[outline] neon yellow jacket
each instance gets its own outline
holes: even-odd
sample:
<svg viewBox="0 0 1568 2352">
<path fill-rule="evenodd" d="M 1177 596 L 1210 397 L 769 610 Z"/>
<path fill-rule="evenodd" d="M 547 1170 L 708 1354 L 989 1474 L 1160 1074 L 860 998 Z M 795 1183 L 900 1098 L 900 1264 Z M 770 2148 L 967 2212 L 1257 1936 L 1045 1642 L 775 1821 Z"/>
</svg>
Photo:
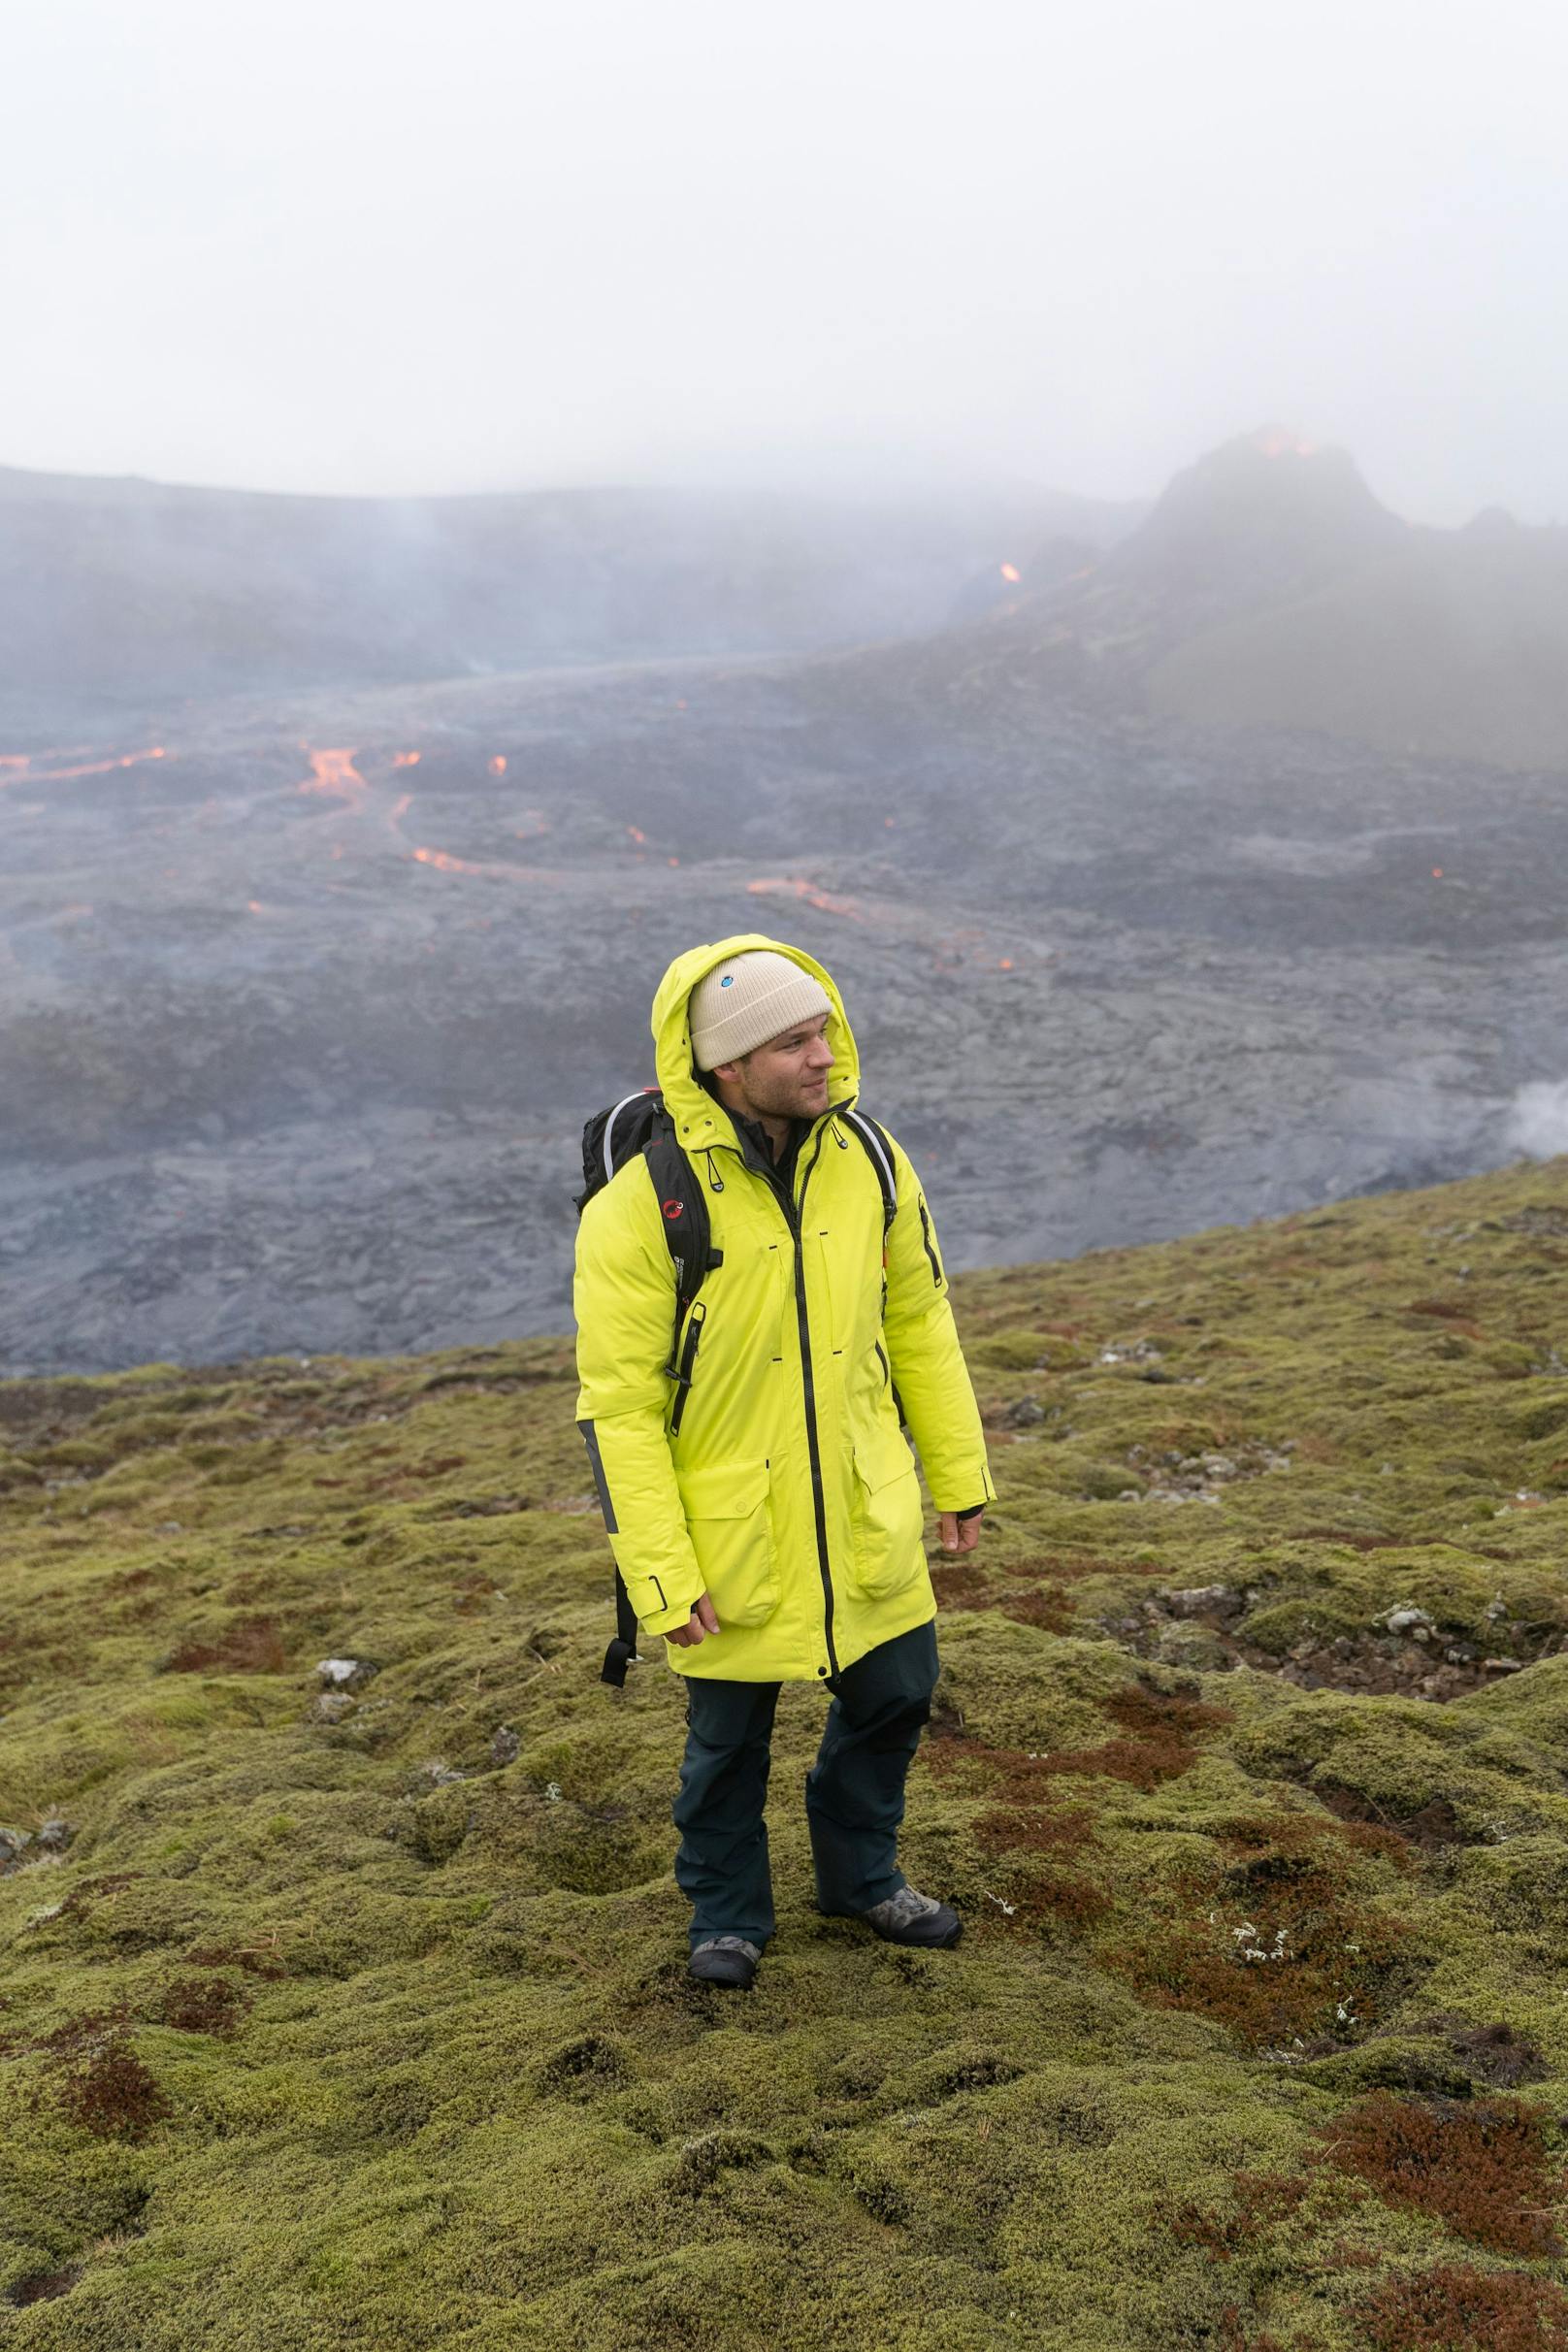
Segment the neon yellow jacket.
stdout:
<svg viewBox="0 0 1568 2352">
<path fill-rule="evenodd" d="M 585 1206 L 579 1226 L 575 1278 L 579 1422 L 590 1447 L 612 1549 L 641 1626 L 655 1636 L 684 1623 L 700 1594 L 708 1591 L 722 1631 L 692 1647 L 662 1645 L 678 1673 L 739 1681 L 819 1680 L 934 1615 L 916 1466 L 899 1423 L 897 1390 L 937 1511 L 959 1511 L 995 1498 L 978 1409 L 959 1344 L 931 1217 L 906 1154 L 893 1142 L 898 1208 L 887 1241 L 885 1311 L 882 1190 L 867 1151 L 839 1117 L 860 1091 L 856 1048 L 833 980 L 808 954 L 751 933 L 689 951 L 669 967 L 652 1005 L 657 1074 L 680 1142 L 704 1189 L 714 1248 L 724 1254 L 690 1311 L 678 1359 L 691 1365 L 682 1406 L 670 1374 L 675 1286 L 658 1197 L 638 1153 Z M 690 991 L 713 965 L 741 951 L 766 948 L 792 957 L 829 995 L 829 1106 L 802 1141 L 795 1167 L 793 1219 L 726 1111 L 694 1074 L 687 1012 Z"/>
</svg>

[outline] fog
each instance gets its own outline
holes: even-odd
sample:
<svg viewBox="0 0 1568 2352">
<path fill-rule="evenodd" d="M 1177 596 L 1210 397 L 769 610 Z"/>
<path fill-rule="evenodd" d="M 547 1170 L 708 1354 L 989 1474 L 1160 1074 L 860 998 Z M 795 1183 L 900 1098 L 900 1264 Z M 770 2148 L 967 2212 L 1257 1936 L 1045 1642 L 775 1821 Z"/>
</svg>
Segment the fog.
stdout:
<svg viewBox="0 0 1568 2352">
<path fill-rule="evenodd" d="M 1195 450 L 1268 416 L 1355 450 L 1380 496 L 1407 516 L 1450 524 L 1495 501 L 1532 523 L 1568 515 L 1565 353 L 1556 298 L 1568 221 L 1559 135 L 1568 20 L 1545 0 L 1299 6 L 1199 0 L 1178 11 L 1109 0 L 1091 11 L 882 0 L 742 10 L 711 0 L 542 0 L 509 11 L 485 0 L 55 0 L 0 29 L 0 307 L 10 354 L 0 464 L 280 489 L 406 492 L 624 480 L 898 485 L 918 478 L 1048 481 L 1105 497 L 1150 493 Z"/>
</svg>

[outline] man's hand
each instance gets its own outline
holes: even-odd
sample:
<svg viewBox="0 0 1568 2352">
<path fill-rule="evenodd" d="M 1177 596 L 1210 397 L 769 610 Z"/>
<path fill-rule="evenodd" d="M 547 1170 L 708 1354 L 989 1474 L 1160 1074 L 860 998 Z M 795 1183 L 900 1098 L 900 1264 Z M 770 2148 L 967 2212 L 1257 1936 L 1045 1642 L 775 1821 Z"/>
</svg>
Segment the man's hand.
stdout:
<svg viewBox="0 0 1568 2352">
<path fill-rule="evenodd" d="M 938 1513 L 939 1539 L 942 1551 L 950 1552 L 967 1552 L 978 1545 L 983 1516 L 982 1511 L 961 1517 L 954 1513 Z"/>
<path fill-rule="evenodd" d="M 720 1628 L 710 1597 L 704 1592 L 699 1598 L 685 1626 L 669 1631 L 664 1638 L 675 1646 L 686 1647 L 699 1645 L 709 1635 L 718 1635 Z"/>
</svg>

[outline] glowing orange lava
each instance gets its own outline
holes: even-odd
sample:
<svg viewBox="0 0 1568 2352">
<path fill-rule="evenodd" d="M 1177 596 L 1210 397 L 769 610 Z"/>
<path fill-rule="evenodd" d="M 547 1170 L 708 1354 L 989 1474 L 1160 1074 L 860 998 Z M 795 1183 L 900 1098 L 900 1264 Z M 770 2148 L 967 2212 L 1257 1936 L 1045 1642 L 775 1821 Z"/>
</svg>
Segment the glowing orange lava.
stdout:
<svg viewBox="0 0 1568 2352">
<path fill-rule="evenodd" d="M 751 881 L 746 886 L 749 895 L 790 894 L 822 911 L 830 912 L 850 920 L 864 920 L 861 911 L 851 899 L 834 896 L 819 889 L 807 880 L 800 877 L 768 877 Z"/>
<path fill-rule="evenodd" d="M 1015 584 L 1021 582 L 1022 574 L 1018 568 L 1009 562 L 1003 562 L 1000 566 L 1000 574 L 1007 581 Z"/>
<path fill-rule="evenodd" d="M 336 795 L 357 814 L 363 811 L 370 789 L 354 764 L 356 752 L 347 748 L 312 750 L 306 745 L 312 773 L 297 786 L 301 792 Z"/>
<path fill-rule="evenodd" d="M 633 839 L 640 845 L 644 845 L 646 841 L 646 835 L 640 829 L 634 825 L 628 825 L 627 831 Z"/>
<path fill-rule="evenodd" d="M 117 757 L 63 768 L 33 769 L 30 755 L 9 755 L 0 759 L 0 767 L 16 771 L 0 782 L 15 782 L 25 776 L 33 783 L 60 781 L 117 771 L 150 761 L 161 761 L 169 755 L 162 745 Z M 46 759 L 55 755 L 44 754 Z"/>
<path fill-rule="evenodd" d="M 1432 878 L 1437 879 L 1443 878 L 1444 874 L 1444 869 L 1440 867 L 1436 867 L 1432 869 Z"/>
<path fill-rule="evenodd" d="M 441 871 L 484 878 L 516 881 L 557 883 L 561 877 L 549 870 L 497 861 L 474 862 L 427 845 L 412 847 L 411 856 L 416 862 Z"/>
<path fill-rule="evenodd" d="M 1293 434 L 1277 428 L 1261 432 L 1255 437 L 1255 445 L 1265 457 L 1276 458 L 1287 455 L 1308 457 L 1317 453 L 1318 444 Z"/>
<path fill-rule="evenodd" d="M 421 753 L 417 750 L 395 753 L 392 764 L 394 769 L 415 767 L 420 763 Z"/>
<path fill-rule="evenodd" d="M 498 776 L 506 773 L 507 760 L 506 755 L 493 755 L 488 764 L 489 771 Z"/>
</svg>

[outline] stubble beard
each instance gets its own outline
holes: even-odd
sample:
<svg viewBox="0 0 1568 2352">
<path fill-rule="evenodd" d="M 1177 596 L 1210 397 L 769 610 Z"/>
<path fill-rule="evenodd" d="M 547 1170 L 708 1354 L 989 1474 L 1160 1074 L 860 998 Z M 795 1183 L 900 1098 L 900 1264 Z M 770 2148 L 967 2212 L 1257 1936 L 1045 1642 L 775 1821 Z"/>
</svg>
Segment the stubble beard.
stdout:
<svg viewBox="0 0 1568 2352">
<path fill-rule="evenodd" d="M 828 1090 L 826 1083 L 796 1080 L 769 1090 L 766 1094 L 752 1094 L 753 1112 L 777 1119 L 797 1118 L 810 1120 L 820 1117 L 827 1107 Z M 824 1082 L 832 1073 L 823 1073 Z"/>
</svg>

